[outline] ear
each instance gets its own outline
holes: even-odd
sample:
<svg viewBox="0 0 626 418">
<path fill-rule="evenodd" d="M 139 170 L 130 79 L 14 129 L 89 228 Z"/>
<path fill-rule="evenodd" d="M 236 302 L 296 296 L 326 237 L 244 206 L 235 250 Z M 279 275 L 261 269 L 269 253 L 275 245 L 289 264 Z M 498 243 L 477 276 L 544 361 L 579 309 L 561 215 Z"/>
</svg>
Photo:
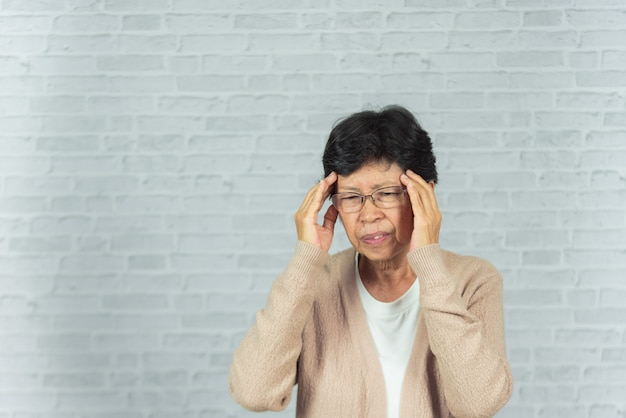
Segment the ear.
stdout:
<svg viewBox="0 0 626 418">
<path fill-rule="evenodd" d="M 430 185 L 433 190 L 435 189 L 435 185 L 436 185 L 434 181 L 430 181 L 429 183 L 428 181 L 429 187 Z"/>
</svg>

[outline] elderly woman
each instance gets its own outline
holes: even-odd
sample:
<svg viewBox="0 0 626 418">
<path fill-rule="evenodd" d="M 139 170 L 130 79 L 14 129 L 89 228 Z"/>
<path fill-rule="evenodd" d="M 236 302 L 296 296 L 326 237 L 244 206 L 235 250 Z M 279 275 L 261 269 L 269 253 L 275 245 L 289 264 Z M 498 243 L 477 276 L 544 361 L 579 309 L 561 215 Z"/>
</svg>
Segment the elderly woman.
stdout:
<svg viewBox="0 0 626 418">
<path fill-rule="evenodd" d="M 363 111 L 347 117 L 332 129 L 323 156 L 325 178 L 310 189 L 295 216 L 298 238 L 294 256 L 272 286 L 266 305 L 235 352 L 230 371 L 230 391 L 235 400 L 252 411 L 282 410 L 289 404 L 293 386 L 298 384 L 296 416 L 303 418 L 491 417 L 510 399 L 512 380 L 505 350 L 501 294 L 502 279 L 498 271 L 485 260 L 444 251 L 438 244 L 441 216 L 434 192 L 437 176 L 431 140 L 408 110 L 394 105 L 379 111 Z M 335 223 L 339 216 L 353 248 L 329 256 Z M 332 202 L 320 226 L 317 217 L 328 197 Z"/>
</svg>

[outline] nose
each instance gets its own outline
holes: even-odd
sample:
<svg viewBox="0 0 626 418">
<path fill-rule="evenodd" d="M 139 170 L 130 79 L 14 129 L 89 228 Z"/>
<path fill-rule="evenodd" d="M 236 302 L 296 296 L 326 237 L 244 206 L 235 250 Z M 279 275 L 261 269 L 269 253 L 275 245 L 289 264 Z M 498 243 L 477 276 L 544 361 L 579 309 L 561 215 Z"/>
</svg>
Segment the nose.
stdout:
<svg viewBox="0 0 626 418">
<path fill-rule="evenodd" d="M 367 196 L 363 205 L 360 211 L 360 219 L 364 222 L 371 222 L 375 221 L 379 219 L 383 216 L 382 212 L 375 204 L 372 196 Z"/>
</svg>

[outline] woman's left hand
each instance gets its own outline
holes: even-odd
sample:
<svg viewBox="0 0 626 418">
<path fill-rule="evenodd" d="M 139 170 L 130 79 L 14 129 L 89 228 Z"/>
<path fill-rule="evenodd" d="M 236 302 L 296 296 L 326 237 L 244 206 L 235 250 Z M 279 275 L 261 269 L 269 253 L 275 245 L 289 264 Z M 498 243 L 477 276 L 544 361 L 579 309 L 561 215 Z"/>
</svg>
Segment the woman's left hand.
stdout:
<svg viewBox="0 0 626 418">
<path fill-rule="evenodd" d="M 408 169 L 400 178 L 402 184 L 406 187 L 413 211 L 414 221 L 414 227 L 411 238 L 410 245 L 410 250 L 427 245 L 439 243 L 438 242 L 442 216 L 438 206 L 434 191 L 434 182 L 427 183 L 422 177 Z"/>
</svg>

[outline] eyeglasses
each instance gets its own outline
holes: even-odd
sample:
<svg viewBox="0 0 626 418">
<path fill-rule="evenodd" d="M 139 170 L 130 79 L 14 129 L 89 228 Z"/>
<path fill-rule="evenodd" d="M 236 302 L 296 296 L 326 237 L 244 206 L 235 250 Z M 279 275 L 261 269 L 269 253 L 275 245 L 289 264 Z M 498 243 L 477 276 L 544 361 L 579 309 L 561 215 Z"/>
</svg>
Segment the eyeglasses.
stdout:
<svg viewBox="0 0 626 418">
<path fill-rule="evenodd" d="M 346 213 L 352 213 L 360 211 L 362 207 L 365 203 L 367 198 L 371 198 L 373 204 L 377 207 L 383 209 L 393 208 L 399 206 L 404 202 L 404 198 L 406 191 L 405 187 L 395 186 L 391 186 L 378 189 L 369 195 L 364 195 L 354 192 L 347 192 L 337 193 L 331 196 L 330 199 L 337 210 Z"/>
</svg>

